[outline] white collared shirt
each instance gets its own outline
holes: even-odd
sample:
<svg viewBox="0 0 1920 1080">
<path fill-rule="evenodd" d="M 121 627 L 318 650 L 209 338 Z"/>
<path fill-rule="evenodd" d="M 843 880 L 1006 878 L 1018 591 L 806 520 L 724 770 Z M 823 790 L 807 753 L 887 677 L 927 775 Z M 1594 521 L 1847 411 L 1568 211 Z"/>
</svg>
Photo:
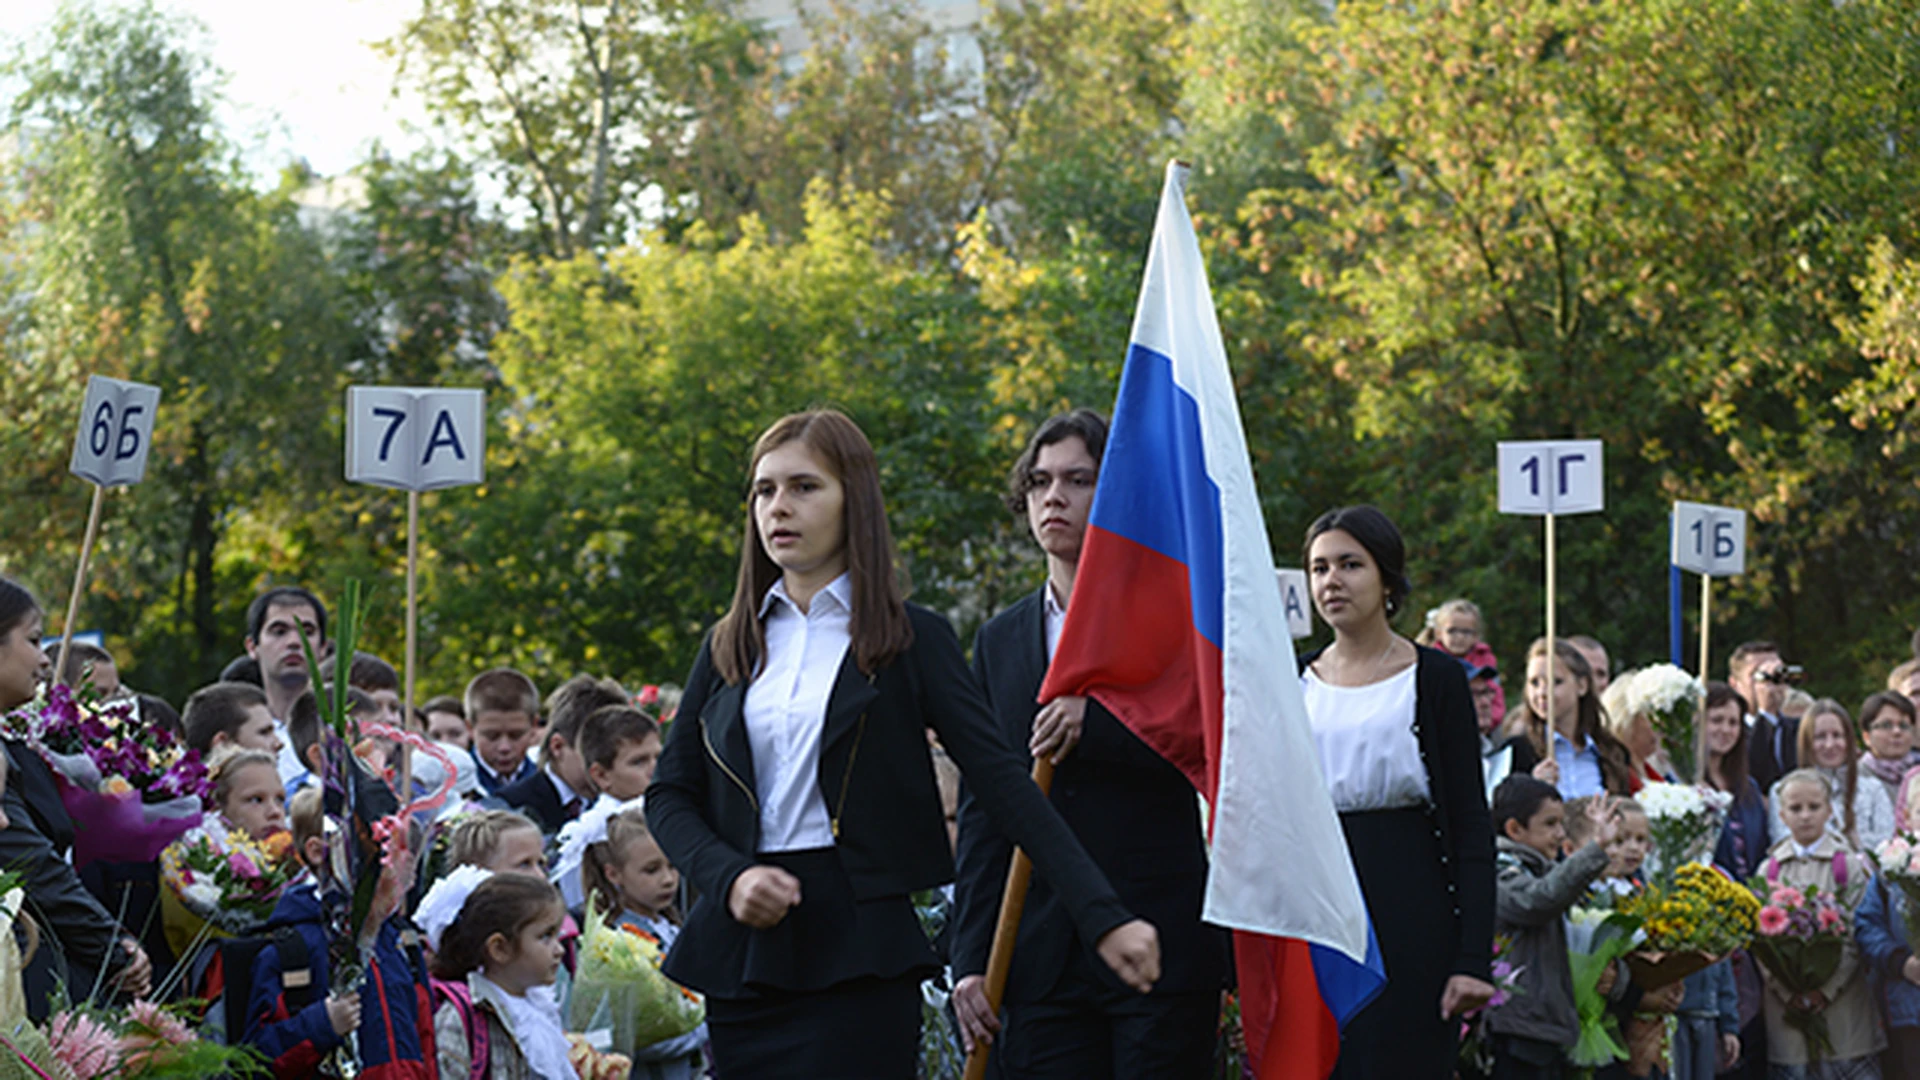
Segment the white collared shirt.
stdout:
<svg viewBox="0 0 1920 1080">
<path fill-rule="evenodd" d="M 1820 844 L 1818 840 L 1812 845 L 1802 845 L 1796 840 L 1790 840 L 1793 846 L 1793 850 L 1796 857 L 1812 859 L 1820 857 L 1817 850 Z"/>
<path fill-rule="evenodd" d="M 767 650 L 761 670 L 749 685 L 742 711 L 753 761 L 760 822 L 759 852 L 777 852 L 834 847 L 829 813 L 818 783 L 819 757 L 830 696 L 850 645 L 851 576 L 843 574 L 814 595 L 805 614 L 791 601 L 782 581 L 776 581 L 760 606 Z"/>
<path fill-rule="evenodd" d="M 1057 651 L 1064 625 L 1066 610 L 1057 598 L 1050 578 L 1044 587 L 1044 605 L 1045 637 L 1048 660 L 1051 662 Z"/>
<path fill-rule="evenodd" d="M 585 809 L 589 800 L 575 791 L 552 767 L 542 769 L 556 793 L 563 812 L 571 808 Z"/>
<path fill-rule="evenodd" d="M 1597 749 L 1589 738 L 1578 752 L 1566 737 L 1556 730 L 1551 736 L 1554 756 L 1560 767 L 1560 780 L 1556 787 L 1564 799 L 1569 800 L 1606 793 L 1603 771 Z"/>
</svg>

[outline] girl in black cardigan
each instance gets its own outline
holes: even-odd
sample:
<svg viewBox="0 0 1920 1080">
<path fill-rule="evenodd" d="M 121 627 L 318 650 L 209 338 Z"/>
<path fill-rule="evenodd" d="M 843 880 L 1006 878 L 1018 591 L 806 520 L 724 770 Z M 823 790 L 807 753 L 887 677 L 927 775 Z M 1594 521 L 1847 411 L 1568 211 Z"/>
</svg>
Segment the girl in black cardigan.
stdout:
<svg viewBox="0 0 1920 1080">
<path fill-rule="evenodd" d="M 817 411 L 784 417 L 760 438 L 753 457 L 748 517 L 735 599 L 700 651 L 645 802 L 649 825 L 663 850 L 700 892 L 665 965 L 669 977 L 708 994 L 708 1018 L 717 1072 L 731 1078 L 912 1077 L 920 1013 L 919 982 L 938 968 L 907 897 L 951 879 L 954 867 L 924 731 L 931 725 L 997 826 L 1024 848 L 1070 909 L 1076 931 L 1127 984 L 1144 993 L 1158 976 L 1157 934 L 1131 915 L 1026 774 L 1025 760 L 1004 744 L 950 626 L 938 615 L 903 603 L 872 448 L 856 425 L 836 411 Z"/>
<path fill-rule="evenodd" d="M 1460 1015 L 1487 1003 L 1493 992 L 1489 977 L 1494 905 L 1493 844 L 1483 790 L 1476 715 L 1460 660 L 1414 644 L 1392 630 L 1389 619 L 1404 606 L 1408 590 L 1403 541 L 1391 520 L 1371 506 L 1330 510 L 1307 531 L 1306 560 L 1315 607 L 1336 635 L 1326 650 L 1302 658 L 1302 677 L 1315 738 L 1389 976 L 1380 996 L 1346 1025 L 1335 1077 L 1445 1080 L 1453 1075 Z"/>
</svg>

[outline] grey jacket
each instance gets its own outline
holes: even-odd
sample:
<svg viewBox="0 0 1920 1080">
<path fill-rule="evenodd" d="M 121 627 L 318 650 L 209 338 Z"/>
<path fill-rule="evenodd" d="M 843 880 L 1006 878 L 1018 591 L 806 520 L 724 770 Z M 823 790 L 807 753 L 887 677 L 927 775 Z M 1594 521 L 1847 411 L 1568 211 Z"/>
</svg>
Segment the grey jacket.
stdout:
<svg viewBox="0 0 1920 1080">
<path fill-rule="evenodd" d="M 1564 917 L 1608 866 L 1608 854 L 1595 842 L 1554 865 L 1536 850 L 1502 836 L 1496 838 L 1496 934 L 1511 934 L 1510 960 L 1520 969 L 1518 994 L 1488 1015 L 1489 1029 L 1497 1035 L 1515 1036 L 1571 1047 L 1578 1038 L 1580 1026 L 1572 988 Z"/>
</svg>

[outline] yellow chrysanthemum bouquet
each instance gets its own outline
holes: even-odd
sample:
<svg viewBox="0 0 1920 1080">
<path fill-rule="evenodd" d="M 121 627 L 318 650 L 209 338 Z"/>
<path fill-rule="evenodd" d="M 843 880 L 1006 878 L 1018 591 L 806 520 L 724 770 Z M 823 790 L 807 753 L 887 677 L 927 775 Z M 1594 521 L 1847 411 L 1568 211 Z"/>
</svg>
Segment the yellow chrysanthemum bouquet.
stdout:
<svg viewBox="0 0 1920 1080">
<path fill-rule="evenodd" d="M 1618 910 L 1638 918 L 1645 942 L 1627 958 L 1637 983 L 1645 989 L 1658 989 L 1706 967 L 1747 944 L 1754 933 L 1759 904 L 1752 892 L 1712 866 L 1692 861 L 1653 882 L 1642 891 L 1622 900 Z"/>
</svg>

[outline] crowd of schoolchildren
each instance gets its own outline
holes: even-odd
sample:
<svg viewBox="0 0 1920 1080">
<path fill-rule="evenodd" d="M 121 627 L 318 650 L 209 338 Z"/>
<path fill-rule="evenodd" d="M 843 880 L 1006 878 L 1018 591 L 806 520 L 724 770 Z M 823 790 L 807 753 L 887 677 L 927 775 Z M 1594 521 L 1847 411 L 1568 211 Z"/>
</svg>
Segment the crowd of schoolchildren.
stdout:
<svg viewBox="0 0 1920 1080">
<path fill-rule="evenodd" d="M 1457 599 L 1429 612 L 1423 641 L 1462 659 L 1478 711 L 1496 850 L 1496 933 L 1510 945 L 1502 955 L 1518 970 L 1516 993 L 1488 1013 L 1493 1077 L 1542 1078 L 1582 1075 L 1567 1058 L 1580 1033 L 1568 949 L 1569 912 L 1599 892 L 1626 893 L 1644 887 L 1643 864 L 1653 847 L 1648 815 L 1632 797 L 1650 781 L 1696 783 L 1731 796 L 1713 864 L 1735 882 L 1818 890 L 1850 913 L 1849 938 L 1827 985 L 1800 994 L 1783 987 L 1745 950 L 1651 993 L 1637 988 L 1623 960 L 1600 976 L 1596 989 L 1618 1021 L 1628 1059 L 1592 1071 L 1594 1076 L 1657 1076 L 1693 1080 L 1724 1076 L 1832 1080 L 1920 1077 L 1920 963 L 1908 938 L 1905 895 L 1878 875 L 1868 854 L 1897 833 L 1920 831 L 1920 749 L 1915 745 L 1916 696 L 1920 696 L 1920 645 L 1854 713 L 1832 698 L 1816 699 L 1798 688 L 1807 676 L 1768 641 L 1747 642 L 1733 650 L 1726 682 L 1710 681 L 1696 716 L 1696 775 L 1680 776 L 1645 711 L 1634 712 L 1633 671 L 1610 677 L 1610 659 L 1601 643 L 1585 637 L 1562 641 L 1550 667 L 1544 642 L 1535 642 L 1525 670 L 1524 702 L 1507 710 L 1493 653 L 1481 639 L 1479 610 Z M 1790 1014 L 1819 1017 L 1827 1045 L 1810 1048 L 1804 1024 L 1787 1022 Z"/>
<path fill-rule="evenodd" d="M 334 985 L 326 900 L 341 871 L 328 832 L 339 827 L 322 784 L 328 750 L 319 701 L 300 664 L 257 649 L 271 621 L 290 618 L 324 643 L 327 608 L 307 590 L 282 587 L 261 595 L 249 616 L 248 655 L 190 698 L 177 718 L 157 702 L 140 705 L 140 722 L 172 726 L 208 762 L 211 790 L 202 824 L 147 866 L 94 867 L 89 918 L 111 912 L 123 951 L 98 963 L 122 999 L 163 994 L 205 1003 L 201 1036 L 256 1048 L 279 1078 L 340 1075 L 343 1047 L 354 1063 L 343 1071 L 378 1080 L 442 1077 L 563 1080 L 618 1075 L 617 1051 L 637 1079 L 684 1080 L 707 1074 L 706 1027 L 642 1046 L 619 1046 L 569 1023 L 569 984 L 586 920 L 643 937 L 662 952 L 676 939 L 680 881 L 648 830 L 640 804 L 662 745 L 656 689 L 634 694 L 610 680 L 580 674 L 542 700 L 528 676 L 503 667 L 474 676 L 460 697 L 438 697 L 402 718 L 395 668 L 370 654 L 355 654 L 344 696 L 355 718 L 410 730 L 437 745 L 440 754 L 413 753 L 415 791 L 452 790 L 444 805 L 416 813 L 417 856 L 401 884 L 408 898 L 379 926 L 365 977 L 351 994 Z M 287 878 L 267 919 L 237 929 L 226 913 L 176 888 L 187 845 L 211 841 L 219 851 L 280 858 Z M 70 651 L 65 674 L 108 698 L 122 697 L 111 656 L 94 647 Z M 83 997 L 87 975 L 70 963 L 85 950 L 57 948 L 70 927 L 57 917 L 43 920 L 56 946 L 40 955 L 70 965 L 49 978 Z M 0 828 L 38 830 L 49 820 L 31 791 L 7 791 L 23 800 Z M 29 910 L 61 911 L 50 884 L 29 878 Z M 71 829 L 41 862 L 49 874 L 71 878 L 74 870 L 57 856 Z M 44 1017 L 46 980 L 28 980 L 35 1019 Z M 358 772 L 378 776 L 386 762 L 363 745 Z M 20 763 L 33 751 L 9 744 L 7 758 Z"/>
</svg>

